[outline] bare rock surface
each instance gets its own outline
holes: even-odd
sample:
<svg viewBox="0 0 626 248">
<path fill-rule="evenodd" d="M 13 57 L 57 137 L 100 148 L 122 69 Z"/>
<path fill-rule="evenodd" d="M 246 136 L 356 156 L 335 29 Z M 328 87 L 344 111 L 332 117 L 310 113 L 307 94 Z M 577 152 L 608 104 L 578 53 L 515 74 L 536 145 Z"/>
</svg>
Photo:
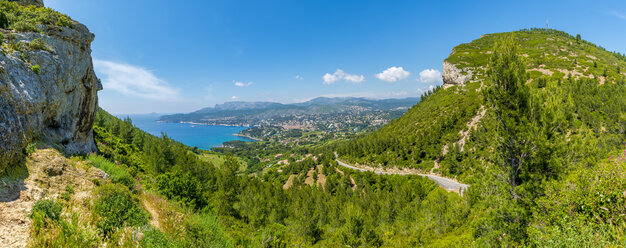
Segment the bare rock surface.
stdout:
<svg viewBox="0 0 626 248">
<path fill-rule="evenodd" d="M 23 149 L 32 140 L 41 140 L 47 143 L 60 145 L 59 149 L 68 154 L 94 152 L 96 148 L 93 139 L 92 128 L 98 106 L 97 93 L 102 87 L 94 72 L 92 62 L 90 45 L 95 36 L 83 25 L 73 21 L 72 28 L 38 25 L 42 32 L 18 32 L 0 29 L 5 38 L 2 43 L 21 45 L 22 49 L 8 50 L 15 46 L 2 46 L 0 54 L 0 172 L 24 160 Z M 35 40 L 44 42 L 44 48 L 29 45 Z"/>
<path fill-rule="evenodd" d="M 448 86 L 459 85 L 463 85 L 472 78 L 473 71 L 467 68 L 459 69 L 456 65 L 443 61 L 443 71 L 442 75 L 444 84 L 444 87 Z"/>
</svg>

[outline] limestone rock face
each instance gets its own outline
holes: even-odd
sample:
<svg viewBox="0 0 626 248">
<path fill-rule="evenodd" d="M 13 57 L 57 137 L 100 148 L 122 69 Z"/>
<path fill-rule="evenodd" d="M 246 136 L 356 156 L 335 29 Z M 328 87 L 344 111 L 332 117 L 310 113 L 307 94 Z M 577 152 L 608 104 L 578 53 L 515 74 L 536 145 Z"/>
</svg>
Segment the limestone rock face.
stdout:
<svg viewBox="0 0 626 248">
<path fill-rule="evenodd" d="M 38 25 L 43 32 L 39 33 L 30 32 L 18 33 L 0 29 L 5 35 L 4 43 L 14 45 L 2 47 L 0 53 L 0 173 L 7 167 L 19 162 L 24 157 L 23 148 L 32 140 L 41 140 L 50 144 L 58 145 L 67 153 L 89 153 L 96 150 L 93 138 L 93 124 L 98 106 L 97 93 L 102 87 L 93 70 L 90 45 L 95 36 L 81 23 L 73 23 L 73 28 Z M 35 39 L 40 44 L 39 39 L 45 43 L 44 47 L 29 44 Z"/>
<path fill-rule="evenodd" d="M 444 83 L 444 87 L 448 85 L 448 86 L 457 85 L 463 85 L 472 78 L 473 72 L 472 70 L 466 68 L 464 69 L 459 69 L 453 64 L 444 61 L 443 66 L 443 71 L 442 75 Z"/>
</svg>

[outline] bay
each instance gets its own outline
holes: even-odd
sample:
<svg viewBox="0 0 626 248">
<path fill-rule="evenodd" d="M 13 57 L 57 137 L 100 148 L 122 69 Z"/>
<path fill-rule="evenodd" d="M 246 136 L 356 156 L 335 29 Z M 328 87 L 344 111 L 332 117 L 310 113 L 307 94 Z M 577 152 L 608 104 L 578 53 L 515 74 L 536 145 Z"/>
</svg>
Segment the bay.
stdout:
<svg viewBox="0 0 626 248">
<path fill-rule="evenodd" d="M 217 147 L 221 146 L 223 142 L 234 140 L 253 141 L 250 139 L 234 135 L 243 130 L 247 129 L 247 127 L 228 126 L 202 125 L 185 123 L 174 123 L 156 122 L 161 115 L 159 114 L 133 114 L 129 115 L 118 115 L 118 118 L 123 119 L 127 116 L 131 118 L 133 125 L 155 136 L 160 137 L 163 132 L 169 137 L 191 147 L 197 146 L 198 148 L 207 150 L 213 147 Z"/>
</svg>

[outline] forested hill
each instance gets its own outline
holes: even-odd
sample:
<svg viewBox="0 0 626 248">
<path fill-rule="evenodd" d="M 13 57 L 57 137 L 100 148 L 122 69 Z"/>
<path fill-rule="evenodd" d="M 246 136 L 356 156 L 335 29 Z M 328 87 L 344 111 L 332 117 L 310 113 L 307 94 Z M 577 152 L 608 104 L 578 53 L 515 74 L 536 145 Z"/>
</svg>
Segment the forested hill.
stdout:
<svg viewBox="0 0 626 248">
<path fill-rule="evenodd" d="M 507 33 L 489 34 L 469 43 L 456 46 L 444 63 L 444 86 L 422 96 L 422 100 L 400 118 L 374 132 L 347 142 L 336 149 L 342 160 L 371 166 L 402 167 L 413 167 L 454 178 L 471 185 L 466 195 L 470 211 L 467 222 L 475 245 L 487 247 L 511 247 L 533 244 L 539 247 L 621 247 L 625 245 L 626 221 L 626 176 L 623 165 L 626 158 L 626 74 L 623 70 L 626 66 L 624 55 L 610 52 L 581 38 L 554 30 L 534 29 Z"/>
<path fill-rule="evenodd" d="M 480 147 L 492 143 L 485 135 L 484 126 L 492 125 L 494 120 L 489 115 L 490 111 L 483 102 L 483 96 L 488 66 L 495 42 L 510 36 L 518 46 L 518 54 L 526 66 L 527 85 L 536 104 L 544 108 L 551 108 L 564 118 L 563 122 L 553 131 L 557 134 L 567 134 L 570 139 L 589 131 L 598 137 L 600 151 L 608 149 L 623 140 L 624 128 L 624 79 L 626 75 L 626 59 L 624 55 L 607 51 L 601 47 L 575 36 L 556 30 L 534 29 L 505 33 L 487 34 L 471 42 L 457 46 L 444 62 L 444 86 L 422 96 L 422 101 L 411 108 L 406 114 L 375 132 L 349 142 L 337 150 L 341 156 L 353 162 L 366 163 L 373 166 L 394 166 L 419 168 L 444 174 L 460 175 L 476 171 L 475 161 L 467 162 L 470 156 L 479 156 Z"/>
</svg>

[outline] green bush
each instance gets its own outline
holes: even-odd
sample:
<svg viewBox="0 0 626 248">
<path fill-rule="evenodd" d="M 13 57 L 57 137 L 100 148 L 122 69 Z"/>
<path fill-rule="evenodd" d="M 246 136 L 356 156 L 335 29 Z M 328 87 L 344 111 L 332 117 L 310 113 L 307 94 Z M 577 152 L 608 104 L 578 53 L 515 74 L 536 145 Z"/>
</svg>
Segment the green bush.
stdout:
<svg viewBox="0 0 626 248">
<path fill-rule="evenodd" d="M 28 43 L 28 47 L 34 50 L 40 50 L 51 51 L 51 48 L 46 45 L 44 41 L 40 38 L 37 38 Z"/>
<path fill-rule="evenodd" d="M 87 160 L 91 162 L 93 166 L 102 170 L 107 173 L 110 177 L 112 182 L 121 184 L 125 186 L 132 190 L 135 183 L 134 179 L 126 169 L 121 166 L 116 164 L 101 156 L 96 155 L 92 154 L 87 157 Z"/>
<path fill-rule="evenodd" d="M 37 7 L 32 5 L 24 6 L 14 2 L 4 1 L 0 1 L 0 23 L 0 27 L 5 28 L 9 28 L 18 31 L 28 31 L 39 32 L 39 30 L 36 26 L 37 24 L 48 25 L 54 25 L 64 27 L 73 27 L 69 17 L 53 10 L 49 8 L 41 7 Z"/>
<path fill-rule="evenodd" d="M 24 154 L 29 155 L 35 152 L 36 146 L 36 144 L 35 143 L 31 143 L 27 145 L 24 149 Z"/>
<path fill-rule="evenodd" d="M 219 222 L 216 216 L 207 214 L 196 214 L 185 220 L 184 225 L 185 234 L 182 243 L 182 247 L 232 247 L 232 243 L 231 241 L 220 227 Z"/>
<path fill-rule="evenodd" d="M 167 173 L 157 177 L 159 191 L 169 199 L 176 200 L 184 205 L 199 209 L 203 208 L 207 204 L 202 195 L 202 190 L 196 178 L 187 173 L 182 173 L 178 172 L 176 173 Z"/>
<path fill-rule="evenodd" d="M 39 74 L 40 74 L 40 66 L 38 65 L 34 65 L 30 68 L 34 73 Z"/>
<path fill-rule="evenodd" d="M 0 28 L 1 28 L 5 29 L 9 27 L 9 22 L 8 18 L 4 12 L 0 12 Z"/>
<path fill-rule="evenodd" d="M 16 31 L 23 32 L 39 32 L 40 30 L 32 23 L 24 20 L 20 20 L 20 21 L 14 23 L 9 27 L 12 29 Z"/>
<path fill-rule="evenodd" d="M 62 204 L 50 199 L 43 199 L 45 200 L 40 200 L 36 202 L 31 211 L 30 218 L 35 219 L 39 214 L 39 216 L 47 218 L 53 221 L 58 221 L 60 217 L 63 208 Z"/>
<path fill-rule="evenodd" d="M 74 194 L 75 192 L 72 186 L 68 185 L 67 185 L 65 189 L 69 194 Z"/>
<path fill-rule="evenodd" d="M 70 21 L 67 16 L 63 15 L 60 15 L 57 20 L 56 25 L 59 26 L 72 27 L 72 25 Z"/>
<path fill-rule="evenodd" d="M 140 206 L 139 199 L 130 192 L 129 189 L 119 184 L 108 184 L 101 187 L 98 191 L 97 196 L 93 208 L 93 212 L 97 219 L 96 224 L 98 228 L 105 237 L 109 237 L 119 228 L 126 226 L 140 226 L 146 224 L 148 220 L 148 215 Z"/>
<path fill-rule="evenodd" d="M 157 229 L 153 228 L 149 228 L 148 230 L 144 231 L 144 236 L 142 240 L 140 242 L 140 247 L 151 248 L 161 248 L 178 247 L 172 243 L 168 238 L 167 236 Z"/>
<path fill-rule="evenodd" d="M 71 199 L 71 195 L 67 192 L 63 192 L 60 197 L 62 199 L 66 201 L 69 201 Z"/>
</svg>

